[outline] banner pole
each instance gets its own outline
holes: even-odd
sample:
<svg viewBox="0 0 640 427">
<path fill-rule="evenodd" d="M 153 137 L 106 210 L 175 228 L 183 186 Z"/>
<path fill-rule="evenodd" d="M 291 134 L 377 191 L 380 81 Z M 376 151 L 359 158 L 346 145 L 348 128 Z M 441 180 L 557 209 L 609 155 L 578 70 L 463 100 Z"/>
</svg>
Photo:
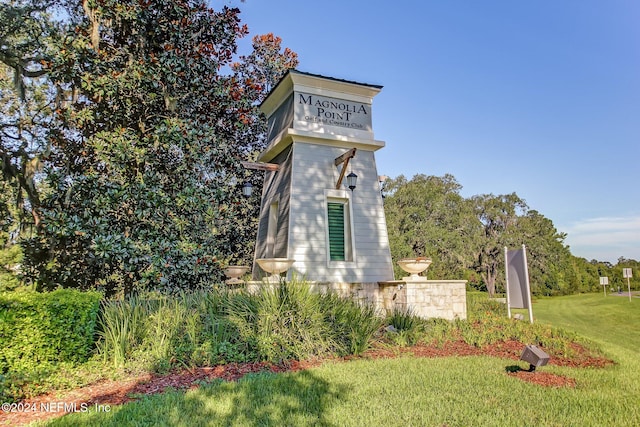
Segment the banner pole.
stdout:
<svg viewBox="0 0 640 427">
<path fill-rule="evenodd" d="M 508 257 L 507 253 L 508 249 L 505 245 L 504 249 L 505 261 L 505 281 L 506 301 L 508 316 L 508 318 L 511 319 L 510 299 L 509 296 L 509 288 L 508 267 Z"/>
<path fill-rule="evenodd" d="M 533 317 L 533 313 L 531 299 L 531 295 L 529 279 L 528 266 L 527 258 L 526 253 L 526 248 L 524 244 L 522 246 L 524 263 L 524 267 L 526 287 L 526 297 L 528 302 L 529 316 L 530 323 L 533 324 L 534 322 Z"/>
</svg>

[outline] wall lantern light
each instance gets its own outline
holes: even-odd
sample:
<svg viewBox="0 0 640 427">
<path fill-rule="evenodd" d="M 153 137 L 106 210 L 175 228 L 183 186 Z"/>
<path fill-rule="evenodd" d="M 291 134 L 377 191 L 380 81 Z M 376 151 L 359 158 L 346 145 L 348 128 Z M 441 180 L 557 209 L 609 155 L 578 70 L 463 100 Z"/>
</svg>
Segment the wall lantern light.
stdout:
<svg viewBox="0 0 640 427">
<path fill-rule="evenodd" d="M 379 181 L 379 185 L 380 189 L 381 197 L 384 198 L 386 197 L 384 193 L 385 187 L 385 183 L 386 181 L 389 177 L 385 175 L 382 175 L 378 177 Z"/>
<path fill-rule="evenodd" d="M 277 164 L 258 162 L 252 162 L 244 161 L 240 163 L 245 169 L 267 171 L 279 171 L 279 165 Z M 243 184 L 242 191 L 243 196 L 247 198 L 251 196 L 253 191 L 253 185 L 248 181 Z"/>
<path fill-rule="evenodd" d="M 351 172 L 347 175 L 346 180 L 347 178 L 347 184 L 348 188 L 352 191 L 356 188 L 357 176 L 355 173 Z"/>
<path fill-rule="evenodd" d="M 349 163 L 350 159 L 354 157 L 356 152 L 356 148 L 352 148 L 352 149 L 344 153 L 335 159 L 334 162 L 335 166 L 343 165 L 335 188 L 340 189 L 344 177 Z M 347 180 L 347 186 L 353 191 L 356 187 L 357 175 L 352 172 L 346 176 Z"/>
<path fill-rule="evenodd" d="M 249 182 L 245 182 L 242 188 L 242 192 L 243 196 L 247 198 L 251 196 L 253 191 L 253 185 Z"/>
</svg>

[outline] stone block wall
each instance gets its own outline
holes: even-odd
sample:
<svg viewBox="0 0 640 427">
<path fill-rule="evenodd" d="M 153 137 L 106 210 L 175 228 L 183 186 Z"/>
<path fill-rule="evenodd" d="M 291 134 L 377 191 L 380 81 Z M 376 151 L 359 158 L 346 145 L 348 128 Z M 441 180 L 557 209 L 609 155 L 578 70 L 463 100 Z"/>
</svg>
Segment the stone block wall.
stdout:
<svg viewBox="0 0 640 427">
<path fill-rule="evenodd" d="M 410 308 L 414 314 L 424 318 L 441 318 L 449 320 L 460 319 L 467 319 L 467 313 L 465 280 L 428 280 L 421 276 L 416 278 L 406 277 L 400 280 L 376 283 L 330 283 L 314 282 L 310 283 L 312 290 L 322 293 L 333 292 L 345 297 L 350 297 L 359 301 L 371 303 L 383 315 L 391 312 L 394 308 L 403 309 Z M 249 282 L 246 287 L 251 291 L 255 291 L 262 287 L 275 285 L 262 282 Z"/>
<path fill-rule="evenodd" d="M 458 319 L 467 319 L 467 313 L 465 280 L 428 280 L 421 278 L 405 279 L 407 305 L 417 315 L 424 318 L 442 318 L 450 320 Z"/>
</svg>

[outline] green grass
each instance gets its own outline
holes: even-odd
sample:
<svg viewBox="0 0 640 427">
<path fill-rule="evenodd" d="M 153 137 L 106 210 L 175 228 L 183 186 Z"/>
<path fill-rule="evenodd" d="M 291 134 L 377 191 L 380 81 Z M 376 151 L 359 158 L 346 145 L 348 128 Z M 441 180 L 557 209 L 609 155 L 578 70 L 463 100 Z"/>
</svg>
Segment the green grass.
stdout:
<svg viewBox="0 0 640 427">
<path fill-rule="evenodd" d="M 574 330 L 596 341 L 618 364 L 604 369 L 581 369 L 551 366 L 540 368 L 537 372 L 550 372 L 575 378 L 577 388 L 546 388 L 521 381 L 506 374 L 506 368 L 517 363 L 511 360 L 482 357 L 456 357 L 429 359 L 408 357 L 384 360 L 358 360 L 345 363 L 328 363 L 320 367 L 296 373 L 251 375 L 236 383 L 216 382 L 186 393 L 174 392 L 146 397 L 137 402 L 114 408 L 108 413 L 73 414 L 47 423 L 54 426 L 126 426 L 130 425 L 187 426 L 266 426 L 270 425 L 364 426 L 374 425 L 403 426 L 640 426 L 640 353 L 640 336 L 637 332 L 640 300 L 629 301 L 618 297 L 605 298 L 601 295 L 582 295 L 538 300 L 534 306 L 535 321 Z"/>
<path fill-rule="evenodd" d="M 633 298 L 630 302 L 627 296 L 612 296 L 601 293 L 558 297 L 536 300 L 533 304 L 534 318 L 542 322 L 569 329 L 599 342 L 613 345 L 636 352 L 640 351 L 640 298 Z"/>
</svg>

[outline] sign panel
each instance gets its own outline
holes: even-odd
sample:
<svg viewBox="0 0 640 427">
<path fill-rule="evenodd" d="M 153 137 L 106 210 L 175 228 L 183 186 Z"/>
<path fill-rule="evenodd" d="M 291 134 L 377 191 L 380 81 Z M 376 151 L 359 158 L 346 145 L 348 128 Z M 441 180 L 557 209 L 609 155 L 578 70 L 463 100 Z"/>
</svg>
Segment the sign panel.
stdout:
<svg viewBox="0 0 640 427">
<path fill-rule="evenodd" d="M 608 285 L 608 277 L 600 277 L 600 285 Z"/>
<path fill-rule="evenodd" d="M 294 116 L 296 121 L 305 122 L 316 127 L 331 126 L 342 127 L 357 130 L 368 131 L 372 131 L 371 105 L 347 100 L 300 92 L 294 92 Z"/>
<path fill-rule="evenodd" d="M 630 268 L 623 268 L 623 278 L 632 278 L 632 269 Z"/>
<path fill-rule="evenodd" d="M 515 308 L 530 308 L 529 301 L 530 303 L 528 276 L 528 272 L 526 264 L 526 256 L 523 248 L 516 250 L 508 250 L 506 253 L 507 275 L 507 283 L 510 307 Z"/>
</svg>

